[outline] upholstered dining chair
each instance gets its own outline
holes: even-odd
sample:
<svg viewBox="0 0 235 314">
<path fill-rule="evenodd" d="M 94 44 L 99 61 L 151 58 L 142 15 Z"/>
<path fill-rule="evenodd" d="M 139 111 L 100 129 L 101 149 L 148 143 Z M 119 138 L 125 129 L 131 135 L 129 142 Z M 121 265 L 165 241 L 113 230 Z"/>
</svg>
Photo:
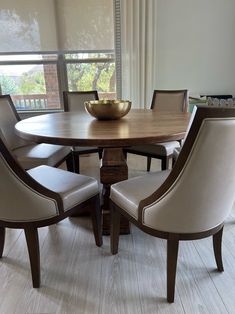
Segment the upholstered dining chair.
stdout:
<svg viewBox="0 0 235 314">
<path fill-rule="evenodd" d="M 64 106 L 64 110 L 65 112 L 69 112 L 73 111 L 82 113 L 86 112 L 84 105 L 85 100 L 86 101 L 95 100 L 99 100 L 98 93 L 95 89 L 94 91 L 79 91 L 71 92 L 65 91 L 63 92 Z M 73 154 L 74 164 L 74 169 L 76 173 L 80 173 L 80 164 L 79 159 L 80 155 L 88 154 L 93 153 L 98 153 L 101 160 L 102 156 L 102 149 L 95 147 L 87 147 L 75 146 L 77 147 L 73 147 L 72 154 Z"/>
<path fill-rule="evenodd" d="M 232 95 L 223 95 L 219 96 L 216 97 L 221 97 L 221 98 L 219 98 L 217 98 L 221 100 L 221 103 L 214 104 L 212 101 L 210 104 L 208 102 L 208 106 L 216 107 L 233 108 L 235 107 L 233 101 L 226 102 L 227 99 L 231 100 Z M 186 132 L 185 139 L 190 128 L 196 112 L 198 106 L 201 107 L 203 107 L 207 105 L 202 105 L 198 104 L 200 105 L 195 105 L 192 110 L 192 112 L 188 126 Z M 181 142 L 181 146 L 174 149 L 172 157 L 172 163 L 174 164 L 178 157 L 183 144 L 185 140 L 186 139 L 182 140 Z M 224 98 L 222 98 L 222 97 L 226 97 Z M 210 97 L 212 96 L 207 96 Z"/>
<path fill-rule="evenodd" d="M 174 302 L 175 283 L 179 240 L 195 240 L 213 235 L 213 245 L 216 263 L 219 271 L 223 271 L 221 248 L 222 236 L 224 221 L 232 207 L 235 197 L 234 193 L 235 179 L 235 165 L 232 157 L 235 153 L 235 144 L 234 140 L 235 128 L 235 109 L 207 108 L 198 108 L 188 135 L 173 169 L 148 174 L 117 183 L 111 186 L 111 204 L 112 208 L 111 217 L 111 254 L 116 254 L 118 250 L 120 213 L 122 214 L 143 231 L 151 235 L 167 240 L 167 302 Z M 223 146 L 223 153 L 217 148 Z"/>
<path fill-rule="evenodd" d="M 29 169 L 43 164 L 51 166 L 59 166 L 62 162 L 66 161 L 68 170 L 73 171 L 73 163 L 71 151 L 70 147 L 48 144 L 43 143 L 39 144 L 25 140 L 16 135 L 14 128 L 15 124 L 20 120 L 20 118 L 11 99 L 10 95 L 2 95 L 0 98 L 0 125 L 1 137 L 3 137 L 12 153 L 24 169 Z"/>
<path fill-rule="evenodd" d="M 176 147 L 173 152 L 172 157 L 172 164 L 173 166 L 178 158 L 180 152 L 185 141 L 186 137 L 187 137 L 193 121 L 196 113 L 197 111 L 198 106 L 196 105 L 195 105 L 192 110 L 192 111 L 188 125 L 186 131 L 185 138 L 181 141 L 181 145 L 180 147 Z M 199 105 L 201 107 L 205 107 L 200 105 Z"/>
<path fill-rule="evenodd" d="M 131 147 L 124 150 L 124 154 L 130 153 L 147 157 L 147 171 L 150 171 L 151 165 L 151 158 L 156 158 L 161 160 L 161 169 L 164 170 L 168 169 L 169 165 L 169 161 L 172 157 L 173 152 L 175 148 L 180 147 L 180 143 L 177 141 L 172 141 L 168 142 L 154 144 L 145 144 Z M 152 111 L 153 110 L 173 112 L 187 112 L 188 96 L 188 90 L 154 90 L 151 106 Z"/>
<path fill-rule="evenodd" d="M 93 178 L 77 174 L 45 165 L 40 166 L 31 169 L 26 172 L 14 158 L 8 149 L 5 142 L 0 137 L 0 170 L 1 174 L 0 181 L 0 257 L 2 257 L 4 245 L 5 233 L 5 228 L 15 228 L 24 229 L 28 250 L 31 268 L 33 287 L 40 287 L 40 259 L 38 233 L 38 228 L 51 225 L 67 217 L 85 207 L 89 207 L 91 213 L 96 246 L 102 246 L 101 223 L 101 215 L 99 201 L 99 193 L 97 181 Z"/>
</svg>

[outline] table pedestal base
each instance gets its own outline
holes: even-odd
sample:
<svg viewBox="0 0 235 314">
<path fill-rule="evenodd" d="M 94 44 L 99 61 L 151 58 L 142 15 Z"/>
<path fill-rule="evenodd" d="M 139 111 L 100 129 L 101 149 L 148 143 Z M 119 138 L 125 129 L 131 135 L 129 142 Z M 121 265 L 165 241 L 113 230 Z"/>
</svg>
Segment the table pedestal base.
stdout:
<svg viewBox="0 0 235 314">
<path fill-rule="evenodd" d="M 110 235 L 110 202 L 109 198 L 110 192 L 110 185 L 128 179 L 128 170 L 127 166 L 126 161 L 123 154 L 122 148 L 104 148 L 103 151 L 102 161 L 100 171 L 100 180 L 103 185 L 103 233 L 105 235 Z M 130 234 L 130 225 L 128 221 L 125 217 L 121 217 L 120 226 L 120 234 Z"/>
</svg>

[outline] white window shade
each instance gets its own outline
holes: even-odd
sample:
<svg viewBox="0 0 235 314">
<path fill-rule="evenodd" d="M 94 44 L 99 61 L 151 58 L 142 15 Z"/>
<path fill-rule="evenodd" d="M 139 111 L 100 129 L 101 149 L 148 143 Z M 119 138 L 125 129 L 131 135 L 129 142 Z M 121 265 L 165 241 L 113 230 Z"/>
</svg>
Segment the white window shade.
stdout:
<svg viewBox="0 0 235 314">
<path fill-rule="evenodd" d="M 57 0 L 56 3 L 57 7 L 58 29 L 58 36 L 60 48 L 62 50 L 107 50 L 114 49 L 114 32 L 113 9 L 113 0 Z"/>
<path fill-rule="evenodd" d="M 56 24 L 54 5 L 54 0 L 0 0 L 0 51 L 1 53 L 43 51 L 53 51 L 58 49 L 57 41 Z"/>
<path fill-rule="evenodd" d="M 70 51 L 85 50 L 90 51 L 107 50 L 114 49 L 114 35 L 113 12 L 113 0 L 0 0 L 0 53 L 40 52 L 59 51 L 57 50 Z"/>
</svg>

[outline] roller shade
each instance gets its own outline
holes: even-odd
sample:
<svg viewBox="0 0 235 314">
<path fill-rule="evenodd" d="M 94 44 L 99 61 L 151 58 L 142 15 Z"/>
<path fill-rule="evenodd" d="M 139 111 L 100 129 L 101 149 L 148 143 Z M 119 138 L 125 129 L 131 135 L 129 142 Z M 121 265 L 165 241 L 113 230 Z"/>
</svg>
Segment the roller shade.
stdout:
<svg viewBox="0 0 235 314">
<path fill-rule="evenodd" d="M 107 50 L 114 49 L 114 35 L 113 12 L 113 0 L 0 0 L 0 53 L 35 52 L 80 50 Z"/>
<path fill-rule="evenodd" d="M 54 5 L 54 0 L 0 0 L 0 53 L 16 52 L 47 51 L 53 51 L 58 49 L 57 41 L 56 24 Z"/>
<path fill-rule="evenodd" d="M 61 50 L 105 50 L 114 49 L 114 32 L 113 9 L 113 0 L 56 0 L 57 8 L 58 26 L 59 30 L 58 35 Z"/>
</svg>

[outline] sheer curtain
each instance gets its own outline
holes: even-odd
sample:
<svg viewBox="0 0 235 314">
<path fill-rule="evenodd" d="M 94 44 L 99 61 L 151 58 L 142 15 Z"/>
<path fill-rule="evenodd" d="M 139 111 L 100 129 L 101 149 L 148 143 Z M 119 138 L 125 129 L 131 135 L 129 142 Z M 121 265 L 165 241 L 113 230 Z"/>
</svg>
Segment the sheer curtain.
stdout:
<svg viewBox="0 0 235 314">
<path fill-rule="evenodd" d="M 140 108 L 149 108 L 156 80 L 156 62 L 157 28 L 157 0 L 118 0 L 120 7 L 120 31 L 121 35 L 120 42 L 121 47 L 120 51 L 121 55 L 122 89 L 122 98 L 128 99 L 132 101 L 133 107 Z"/>
</svg>

